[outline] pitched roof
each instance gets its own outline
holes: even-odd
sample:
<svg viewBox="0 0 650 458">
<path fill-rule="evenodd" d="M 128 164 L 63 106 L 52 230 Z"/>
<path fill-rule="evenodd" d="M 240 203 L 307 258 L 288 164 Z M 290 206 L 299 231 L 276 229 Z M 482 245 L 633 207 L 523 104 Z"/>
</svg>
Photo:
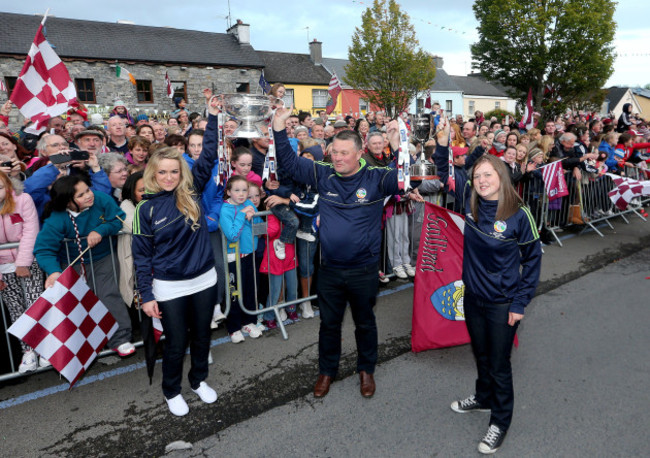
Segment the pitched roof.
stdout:
<svg viewBox="0 0 650 458">
<path fill-rule="evenodd" d="M 462 90 L 454 81 L 452 76 L 448 75 L 446 71 L 441 67 L 436 68 L 436 73 L 434 83 L 431 89 L 432 92 L 461 92 Z"/>
<path fill-rule="evenodd" d="M 323 65 L 330 74 L 336 73 L 339 80 L 343 89 L 352 89 L 352 86 L 348 85 L 344 82 L 344 78 L 346 75 L 345 66 L 349 64 L 349 60 L 345 59 L 329 58 L 323 58 Z"/>
<path fill-rule="evenodd" d="M 264 63 L 264 67 L 265 79 L 270 83 L 279 82 L 287 84 L 305 84 L 328 85 L 331 78 L 330 73 L 321 65 L 314 64 L 311 60 L 309 54 L 298 54 L 278 52 L 262 51 L 257 51 Z"/>
<path fill-rule="evenodd" d="M 450 76 L 454 83 L 463 91 L 464 95 L 469 96 L 506 97 L 509 97 L 504 90 L 489 82 L 476 73 L 475 75 L 461 76 Z"/>
<path fill-rule="evenodd" d="M 630 88 L 631 90 L 635 95 L 635 96 L 639 96 L 650 99 L 650 89 L 640 88 L 642 87 L 638 87 L 634 88 Z"/>
<path fill-rule="evenodd" d="M 241 67 L 263 67 L 263 62 L 251 45 L 241 45 L 232 34 L 204 32 L 171 28 L 48 17 L 45 26 L 47 39 L 60 57 L 169 63 L 178 63 Z M 24 15 L 9 13 L 0 13 L 0 53 L 26 56 L 42 18 L 38 16 Z"/>
<path fill-rule="evenodd" d="M 615 87 L 608 88 L 607 91 L 606 97 L 609 101 L 609 105 L 612 109 L 617 106 L 629 89 L 628 87 L 621 87 L 613 86 Z"/>
</svg>

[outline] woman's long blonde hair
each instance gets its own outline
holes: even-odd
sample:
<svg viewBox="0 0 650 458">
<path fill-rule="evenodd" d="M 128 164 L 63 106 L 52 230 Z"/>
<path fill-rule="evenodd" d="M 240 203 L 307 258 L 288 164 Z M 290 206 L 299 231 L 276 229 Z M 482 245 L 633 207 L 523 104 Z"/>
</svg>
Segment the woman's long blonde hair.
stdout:
<svg viewBox="0 0 650 458">
<path fill-rule="evenodd" d="M 181 153 L 174 147 L 165 147 L 157 150 L 153 153 L 144 172 L 143 178 L 146 191 L 156 193 L 163 190 L 158 184 L 156 180 L 156 176 L 161 160 L 166 159 L 176 160 L 179 164 L 180 170 L 180 181 L 174 192 L 176 200 L 176 206 L 181 213 L 185 216 L 185 221 L 191 224 L 192 231 L 200 228 L 200 209 L 196 200 L 197 196 L 193 184 L 193 180 L 191 172 Z"/>
</svg>

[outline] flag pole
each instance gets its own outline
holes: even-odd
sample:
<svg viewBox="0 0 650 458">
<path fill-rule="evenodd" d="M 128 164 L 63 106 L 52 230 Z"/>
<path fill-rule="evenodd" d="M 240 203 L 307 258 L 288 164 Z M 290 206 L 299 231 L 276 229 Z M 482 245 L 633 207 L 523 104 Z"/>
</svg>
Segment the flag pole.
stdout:
<svg viewBox="0 0 650 458">
<path fill-rule="evenodd" d="M 86 246 L 88 247 L 80 253 L 78 257 L 74 259 L 70 264 L 69 262 L 69 266 L 73 266 L 91 247 L 90 246 Z"/>
<path fill-rule="evenodd" d="M 45 13 L 41 22 L 41 25 L 45 26 L 44 25 L 50 10 L 50 8 L 48 8 Z"/>
</svg>

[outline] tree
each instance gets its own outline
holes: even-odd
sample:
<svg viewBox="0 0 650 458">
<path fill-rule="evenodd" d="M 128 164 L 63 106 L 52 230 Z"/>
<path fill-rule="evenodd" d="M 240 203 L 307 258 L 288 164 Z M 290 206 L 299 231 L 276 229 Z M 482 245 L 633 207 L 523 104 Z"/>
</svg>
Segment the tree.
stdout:
<svg viewBox="0 0 650 458">
<path fill-rule="evenodd" d="M 616 3 L 612 0 L 476 0 L 473 7 L 475 15 L 479 23 L 479 41 L 471 46 L 473 67 L 479 69 L 487 79 L 499 82 L 507 87 L 510 96 L 524 103 L 530 87 L 533 91 L 534 107 L 548 117 L 559 114 L 567 108 L 578 109 L 599 105 L 604 94 L 599 90 L 613 72 L 614 52 L 612 44 L 616 28 L 613 18 Z"/>
<path fill-rule="evenodd" d="M 433 56 L 420 49 L 416 49 L 419 45 L 414 29 L 407 14 L 403 13 L 395 0 L 374 0 L 374 4 L 362 13 L 362 26 L 355 29 L 348 55 L 349 63 L 346 67 L 346 76 L 342 79 L 371 103 L 378 106 L 391 116 L 395 116 L 407 108 L 411 99 L 432 85 L 435 75 L 435 67 Z"/>
</svg>

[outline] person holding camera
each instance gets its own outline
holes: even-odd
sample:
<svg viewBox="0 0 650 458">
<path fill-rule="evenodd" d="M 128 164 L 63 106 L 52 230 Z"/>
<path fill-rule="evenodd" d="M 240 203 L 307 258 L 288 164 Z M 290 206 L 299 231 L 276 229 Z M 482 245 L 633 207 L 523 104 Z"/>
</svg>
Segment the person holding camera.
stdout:
<svg viewBox="0 0 650 458">
<path fill-rule="evenodd" d="M 99 165 L 97 154 L 97 145 L 101 148 L 103 137 L 101 132 L 94 130 L 86 130 L 79 133 L 75 140 L 80 147 L 87 147 L 87 150 L 60 150 L 55 154 L 49 155 L 49 164 L 38 169 L 25 181 L 25 190 L 33 199 L 40 217 L 42 215 L 44 206 L 50 200 L 49 190 L 53 184 L 59 177 L 73 175 L 83 175 L 89 177 L 92 191 L 102 191 L 107 194 L 111 194 L 111 184 L 109 178 Z"/>
</svg>

